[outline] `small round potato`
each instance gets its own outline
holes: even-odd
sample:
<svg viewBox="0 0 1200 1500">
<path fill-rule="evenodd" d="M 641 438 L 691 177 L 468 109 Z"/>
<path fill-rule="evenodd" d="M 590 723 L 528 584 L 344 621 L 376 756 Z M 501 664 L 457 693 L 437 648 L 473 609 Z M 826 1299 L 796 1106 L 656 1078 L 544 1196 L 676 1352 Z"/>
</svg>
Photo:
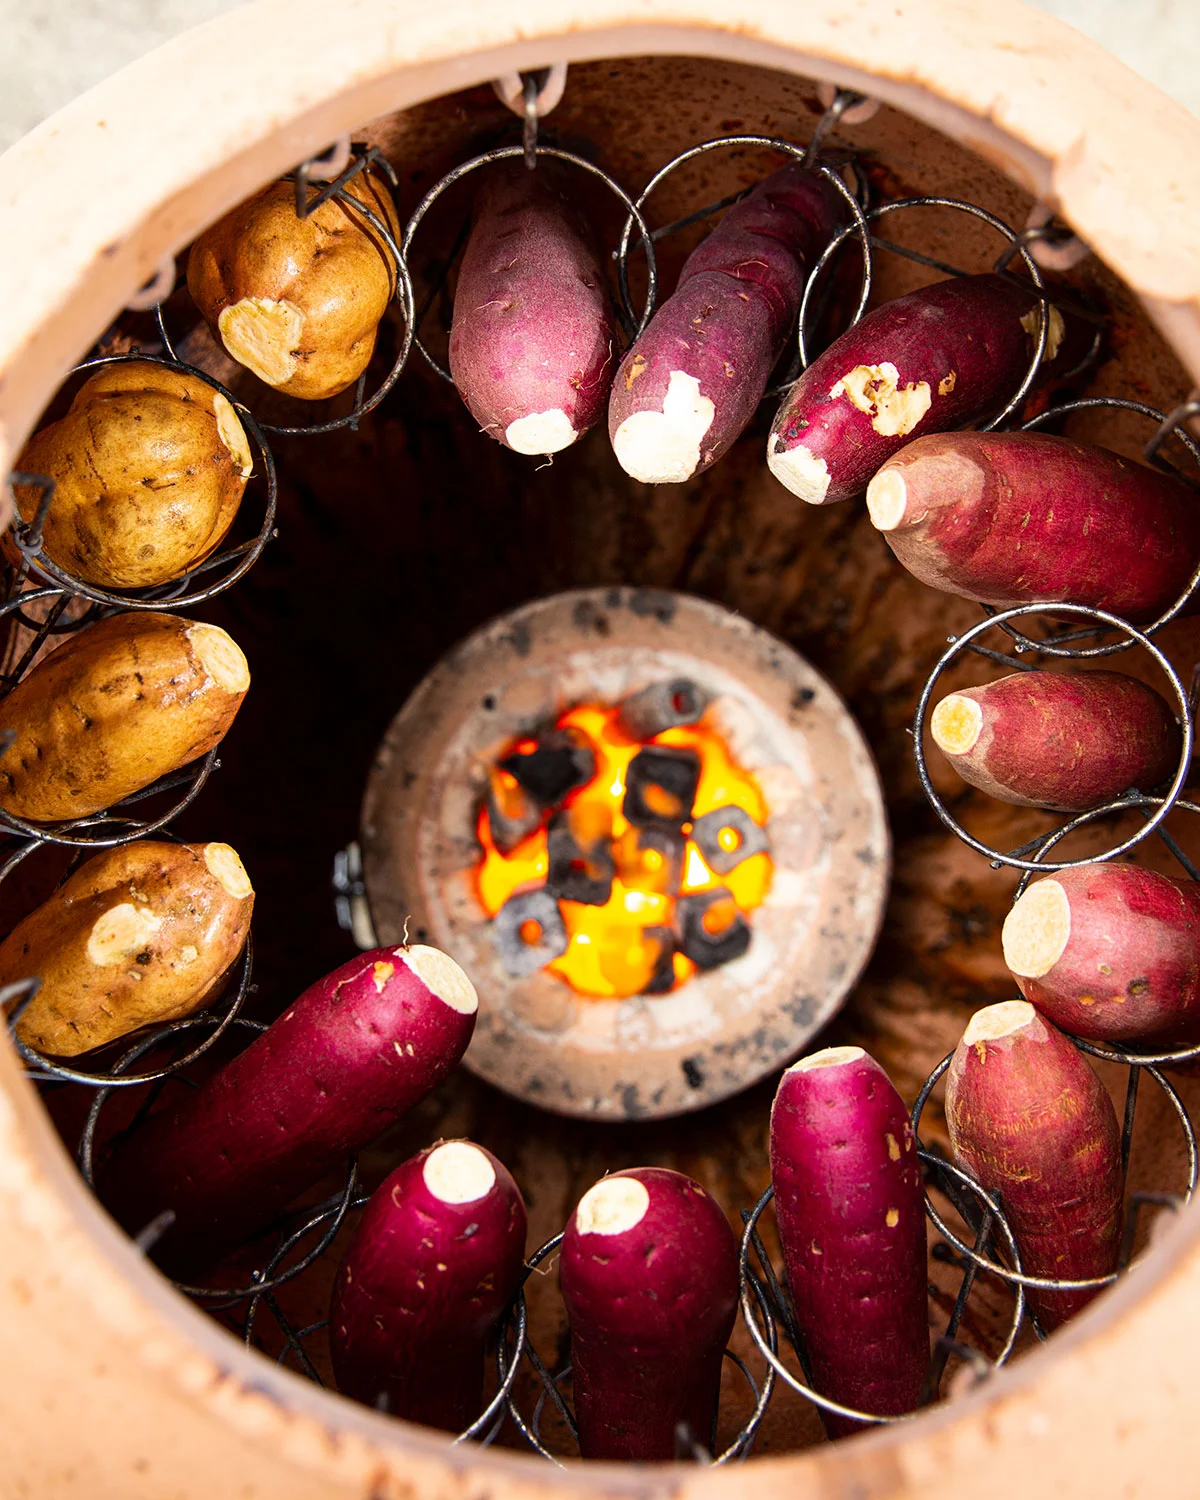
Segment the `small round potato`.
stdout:
<svg viewBox="0 0 1200 1500">
<path fill-rule="evenodd" d="M 227 632 L 216 626 L 159 613 L 130 611 L 102 621 L 78 632 L 41 661 L 0 704 L 0 736 L 12 730 L 14 740 L 0 752 L 0 809 L 37 823 L 83 817 L 111 806 L 208 752 L 225 736 L 249 687 L 250 675 L 245 656 Z"/>
<path fill-rule="evenodd" d="M 0 985 L 33 976 L 42 982 L 16 1026 L 24 1043 L 50 1056 L 72 1057 L 95 1049 L 144 1026 L 188 1016 L 216 997 L 221 981 L 246 943 L 255 894 L 239 856 L 227 843 L 181 844 L 140 841 L 109 849 L 90 859 L 0 944 Z"/>
<path fill-rule="evenodd" d="M 84 582 L 106 588 L 141 588 L 174 580 L 210 555 L 225 537 L 237 513 L 253 464 L 244 427 L 228 399 L 197 376 L 148 361 L 132 361 L 101 368 L 84 383 L 65 416 L 41 430 L 29 442 L 15 467 L 52 478 L 57 487 L 43 528 L 45 556 Z M 34 519 L 41 493 L 31 486 L 16 486 L 16 503 L 23 521 Z"/>
<path fill-rule="evenodd" d="M 375 347 L 378 326 L 396 289 L 395 267 L 390 253 L 368 222 L 334 198 L 302 220 L 295 213 L 293 184 L 280 181 L 240 205 L 196 240 L 188 258 L 187 279 L 192 298 L 230 356 L 267 384 L 302 400 L 319 400 L 336 395 L 354 383 L 366 368 Z M 399 225 L 387 184 L 367 170 L 350 180 L 344 191 L 367 208 L 399 238 Z"/>
</svg>

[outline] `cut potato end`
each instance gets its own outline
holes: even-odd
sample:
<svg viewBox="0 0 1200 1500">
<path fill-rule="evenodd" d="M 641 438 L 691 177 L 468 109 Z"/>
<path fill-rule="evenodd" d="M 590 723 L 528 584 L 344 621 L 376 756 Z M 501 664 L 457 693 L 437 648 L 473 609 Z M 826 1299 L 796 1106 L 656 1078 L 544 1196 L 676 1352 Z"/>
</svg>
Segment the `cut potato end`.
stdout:
<svg viewBox="0 0 1200 1500">
<path fill-rule="evenodd" d="M 449 1204 L 466 1204 L 482 1198 L 491 1190 L 496 1180 L 495 1169 L 485 1153 L 469 1142 L 451 1141 L 437 1146 L 426 1159 L 422 1171 L 425 1186 L 436 1200 Z"/>
<path fill-rule="evenodd" d="M 701 394 L 698 379 L 684 372 L 672 371 L 661 411 L 643 410 L 632 414 L 621 423 L 613 437 L 613 448 L 623 469 L 636 480 L 647 483 L 673 483 L 685 481 L 691 477 L 700 463 L 700 443 L 712 425 L 715 409 L 713 402 Z"/>
<path fill-rule="evenodd" d="M 577 1208 L 575 1217 L 577 1232 L 584 1234 L 616 1235 L 627 1232 L 639 1223 L 649 1208 L 649 1193 L 644 1184 L 635 1177 L 609 1177 L 601 1180 L 584 1195 Z"/>
<path fill-rule="evenodd" d="M 1023 893 L 1007 916 L 1002 929 L 1002 946 L 1005 963 L 1014 974 L 1029 978 L 1040 978 L 1052 969 L 1065 951 L 1071 932 L 1071 910 L 1068 897 L 1060 882 L 1048 877 L 1032 885 Z"/>
<path fill-rule="evenodd" d="M 204 862 L 207 869 L 229 895 L 237 899 L 243 899 L 253 894 L 253 887 L 242 862 L 235 850 L 227 844 L 214 842 L 206 845 L 204 851 Z"/>
<path fill-rule="evenodd" d="M 801 1059 L 789 1068 L 788 1072 L 805 1072 L 819 1069 L 844 1065 L 866 1057 L 865 1049 L 855 1046 L 840 1046 L 823 1049 Z"/>
<path fill-rule="evenodd" d="M 904 518 L 907 504 L 907 492 L 904 478 L 900 470 L 885 468 L 876 474 L 869 483 L 866 494 L 867 509 L 873 525 L 880 531 L 889 531 L 896 528 Z"/>
<path fill-rule="evenodd" d="M 218 318 L 218 331 L 228 354 L 270 386 L 282 386 L 295 374 L 294 353 L 300 345 L 304 318 L 300 308 L 288 300 L 248 297 L 223 309 Z"/>
<path fill-rule="evenodd" d="M 947 755 L 964 755 L 971 751 L 977 743 L 983 727 L 983 710 L 974 699 L 958 694 L 950 694 L 938 703 L 931 717 L 930 728 L 935 744 Z"/>
<path fill-rule="evenodd" d="M 516 419 L 505 430 L 505 441 L 512 450 L 530 456 L 540 456 L 559 452 L 571 445 L 579 435 L 565 412 L 560 409 L 553 409 Z"/>
<path fill-rule="evenodd" d="M 124 902 L 111 908 L 96 920 L 87 941 L 87 956 L 97 966 L 107 966 L 126 961 L 144 949 L 161 927 L 163 919 L 146 907 Z"/>
<path fill-rule="evenodd" d="M 241 649 L 229 634 L 220 627 L 209 624 L 192 624 L 186 632 L 186 636 L 203 670 L 221 687 L 230 693 L 243 694 L 249 688 L 250 676 L 247 659 Z"/>
<path fill-rule="evenodd" d="M 804 444 L 784 449 L 781 439 L 776 439 L 769 445 L 767 461 L 770 472 L 792 493 L 807 503 L 816 505 L 823 504 L 830 485 L 830 477 L 826 460 L 815 455 Z"/>
<path fill-rule="evenodd" d="M 1058 308 L 1051 304 L 1049 310 L 1047 340 L 1043 358 L 1047 363 L 1055 358 L 1061 345 L 1065 332 L 1064 318 Z M 1020 318 L 1021 325 L 1031 339 L 1037 340 L 1039 324 L 1039 307 L 1035 306 Z"/>
<path fill-rule="evenodd" d="M 232 404 L 221 392 L 214 392 L 213 403 L 219 437 L 229 453 L 241 477 L 249 478 L 253 471 L 253 459 L 249 443 L 243 426 Z"/>
<path fill-rule="evenodd" d="M 962 1041 L 969 1046 L 981 1042 L 998 1040 L 1014 1033 L 1029 1025 L 1036 1018 L 1037 1012 L 1031 1004 L 1023 1000 L 1014 1000 L 991 1005 L 975 1013 L 967 1024 Z"/>
<path fill-rule="evenodd" d="M 460 966 L 447 954 L 430 946 L 416 945 L 409 948 L 397 948 L 395 953 L 424 984 L 433 995 L 454 1010 L 465 1015 L 475 1014 L 478 1008 L 477 994 L 470 980 Z"/>
</svg>

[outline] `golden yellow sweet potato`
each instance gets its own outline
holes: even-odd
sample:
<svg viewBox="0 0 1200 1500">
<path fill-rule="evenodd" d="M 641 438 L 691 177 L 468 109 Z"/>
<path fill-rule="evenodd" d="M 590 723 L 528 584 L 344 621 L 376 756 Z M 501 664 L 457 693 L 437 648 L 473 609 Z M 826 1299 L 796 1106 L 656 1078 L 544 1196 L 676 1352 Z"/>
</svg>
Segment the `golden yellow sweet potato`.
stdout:
<svg viewBox="0 0 1200 1500">
<path fill-rule="evenodd" d="M 0 733 L 14 731 L 14 742 L 0 753 L 0 809 L 38 823 L 85 816 L 114 804 L 209 751 L 224 737 L 248 689 L 250 677 L 245 655 L 229 635 L 218 627 L 154 612 L 125 612 L 83 629 L 46 657 L 0 704 Z"/>
<path fill-rule="evenodd" d="M 77 1056 L 147 1025 L 188 1016 L 216 997 L 220 983 L 245 944 L 255 895 L 239 856 L 227 843 L 181 844 L 141 841 L 106 850 L 90 859 L 0 944 L 0 985 L 35 976 L 42 984 L 16 1026 L 21 1039 L 40 1052 L 57 1057 Z"/>
<path fill-rule="evenodd" d="M 101 368 L 84 383 L 65 416 L 31 438 L 15 467 L 54 478 L 57 486 L 44 528 L 44 552 L 49 559 L 83 581 L 106 588 L 145 587 L 175 579 L 210 555 L 225 537 L 237 513 L 253 463 L 246 434 L 230 401 L 196 376 L 147 361 L 134 361 Z M 16 503 L 24 521 L 33 519 L 41 495 L 38 489 L 15 486 Z"/>
<path fill-rule="evenodd" d="M 240 205 L 196 240 L 188 258 L 187 279 L 192 298 L 230 356 L 268 384 L 299 399 L 317 400 L 333 396 L 353 384 L 366 368 L 374 349 L 378 326 L 395 291 L 395 267 L 389 251 L 365 219 L 334 198 L 302 220 L 295 215 L 293 184 L 280 181 Z M 367 170 L 347 183 L 346 192 L 373 212 L 398 238 L 399 226 L 387 184 Z"/>
</svg>

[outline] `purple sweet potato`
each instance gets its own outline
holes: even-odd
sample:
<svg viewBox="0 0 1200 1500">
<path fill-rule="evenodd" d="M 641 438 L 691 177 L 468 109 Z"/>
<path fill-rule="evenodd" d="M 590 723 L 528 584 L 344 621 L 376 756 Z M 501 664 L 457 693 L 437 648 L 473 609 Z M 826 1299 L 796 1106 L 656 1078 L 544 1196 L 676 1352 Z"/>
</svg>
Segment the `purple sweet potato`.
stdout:
<svg viewBox="0 0 1200 1500">
<path fill-rule="evenodd" d="M 844 1405 L 884 1416 L 913 1411 L 920 1399 L 929 1361 L 925 1210 L 920 1167 L 906 1107 L 881 1066 L 858 1047 L 834 1047 L 809 1055 L 784 1072 L 771 1113 L 770 1152 L 776 1211 L 789 1286 L 798 1324 L 805 1338 L 815 1390 Z M 822 1411 L 831 1438 L 860 1429 L 861 1423 Z"/>
<path fill-rule="evenodd" d="M 458 1433 L 481 1414 L 486 1346 L 502 1312 L 521 1284 L 527 1213 L 519 1190 L 505 1167 L 487 1151 L 467 1141 L 449 1141 L 428 1148 L 395 1169 L 372 1196 L 337 1272 L 330 1312 L 331 1356 L 339 1391 L 399 1418 Z"/>
<path fill-rule="evenodd" d="M 867 488 L 870 518 L 901 563 L 919 580 L 944 591 L 1003 608 L 1033 602 L 1067 602 L 1100 607 L 1137 623 L 1152 620 L 1181 594 L 1200 560 L 1200 507 L 1193 492 L 1181 481 L 1102 448 L 1039 433 L 960 433 L 918 438 L 879 470 Z"/>
<path fill-rule="evenodd" d="M 616 356 L 615 318 L 591 228 L 580 208 L 568 197 L 554 163 L 541 162 L 532 173 L 521 163 L 508 163 L 488 172 L 475 203 L 473 222 L 457 281 L 448 359 L 457 389 L 481 428 L 511 449 L 529 455 L 551 454 L 567 447 L 601 418 L 609 392 Z"/>
<path fill-rule="evenodd" d="M 684 264 L 675 292 L 655 313 L 645 331 L 627 351 L 613 384 L 609 407 L 609 433 L 619 462 L 634 479 L 650 483 L 682 482 L 707 469 L 728 450 L 752 416 L 795 324 L 808 270 L 843 218 L 843 202 L 824 177 L 795 163 L 769 176 L 728 212 Z"/>
<path fill-rule="evenodd" d="M 1032 883 L 1013 906 L 1002 929 L 1003 955 L 1024 997 L 1054 1024 L 1075 1035 L 1096 1040 L 1127 1041 L 1152 1038 L 1166 1050 L 1200 1043 L 1200 883 L 1176 880 L 1137 866 L 1104 862 L 1067 869 Z"/>
<path fill-rule="evenodd" d="M 175 1218 L 154 1248 L 155 1260 L 177 1274 L 190 1273 L 253 1235 L 326 1172 L 381 1133 L 439 1083 L 463 1056 L 474 1029 L 478 999 L 468 978 L 451 958 L 430 946 L 380 948 L 354 958 L 310 987 L 253 1043 L 193 1093 L 153 1116 L 117 1147 L 100 1180 L 100 1197 L 126 1229 L 135 1234 L 168 1209 Z"/>
<path fill-rule="evenodd" d="M 1037 295 L 1031 284 L 1018 284 L 996 274 L 953 278 L 920 289 L 878 307 L 838 339 L 810 365 L 784 397 L 768 438 L 767 455 L 769 470 L 796 496 L 814 505 L 844 501 L 862 493 L 875 471 L 917 434 L 924 435 L 966 426 L 1000 411 L 1020 386 L 1035 348 L 1039 328 Z M 1064 322 L 1057 309 L 1050 308 L 1045 360 L 1052 359 L 1063 336 Z"/>
<path fill-rule="evenodd" d="M 686 1429 L 686 1442 L 711 1446 L 724 1350 L 736 1316 L 738 1293 L 736 1240 L 721 1210 L 703 1188 L 681 1173 L 661 1168 L 639 1168 L 606 1176 L 583 1196 L 567 1227 L 561 1251 L 561 1287 L 570 1322 L 575 1408 L 584 1458 L 663 1461 L 676 1457 L 678 1429 Z"/>
<path fill-rule="evenodd" d="M 1150 687 L 1124 674 L 1106 671 L 1070 673 L 1032 671 L 1014 673 L 989 684 L 947 695 L 938 703 L 930 719 L 931 738 L 965 781 L 1003 801 L 1075 812 L 1097 807 L 1132 787 L 1149 790 L 1170 776 L 1177 766 L 1181 745 L 1180 728 L 1166 701 Z"/>
<path fill-rule="evenodd" d="M 946 1115 L 955 1162 L 987 1189 L 998 1193 L 1021 1253 L 1026 1274 L 1063 1280 L 1082 1280 L 1109 1275 L 1117 1269 L 1123 1211 L 1120 1133 L 1112 1103 L 1096 1074 L 1070 1041 L 1024 1000 L 991 1005 L 973 1015 L 954 1054 L 947 1076 Z M 1028 1288 L 1029 1306 L 1047 1332 L 1086 1307 L 1099 1290 L 1052 1291 Z"/>
</svg>

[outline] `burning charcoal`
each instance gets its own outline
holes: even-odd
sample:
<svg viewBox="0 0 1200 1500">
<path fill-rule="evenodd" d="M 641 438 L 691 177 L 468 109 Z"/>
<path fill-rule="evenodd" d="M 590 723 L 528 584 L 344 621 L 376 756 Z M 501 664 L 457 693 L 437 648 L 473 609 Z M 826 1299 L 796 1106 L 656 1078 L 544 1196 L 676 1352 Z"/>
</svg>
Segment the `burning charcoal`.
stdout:
<svg viewBox="0 0 1200 1500">
<path fill-rule="evenodd" d="M 662 927 L 649 927 L 644 930 L 643 938 L 647 942 L 655 942 L 660 944 L 653 974 L 640 992 L 644 994 L 658 994 L 665 993 L 671 989 L 675 981 L 673 959 L 676 945 L 674 933 L 668 928 Z"/>
<path fill-rule="evenodd" d="M 491 923 L 491 936 L 505 970 L 512 978 L 522 977 L 543 967 L 566 952 L 569 940 L 557 902 L 544 888 L 515 893 L 500 909 Z"/>
<path fill-rule="evenodd" d="M 694 821 L 691 836 L 712 871 L 719 875 L 727 875 L 746 859 L 770 848 L 765 831 L 740 806 L 730 805 L 710 811 Z"/>
<path fill-rule="evenodd" d="M 498 763 L 544 808 L 556 805 L 572 790 L 585 784 L 594 775 L 595 763 L 593 752 L 575 731 L 554 729 L 539 734 L 533 748 L 527 751 L 515 751 Z"/>
<path fill-rule="evenodd" d="M 640 827 L 651 827 L 669 830 L 678 829 L 690 817 L 700 773 L 700 759 L 693 750 L 661 746 L 652 746 L 639 751 L 630 762 L 627 773 L 623 812 L 629 822 Z"/>
<path fill-rule="evenodd" d="M 681 831 L 658 828 L 640 828 L 630 827 L 622 836 L 617 852 L 618 871 L 624 884 L 630 888 L 668 895 L 677 895 L 681 882 L 686 841 Z"/>
<path fill-rule="evenodd" d="M 493 767 L 490 773 L 487 800 L 488 819 L 493 843 L 502 854 L 508 855 L 519 843 L 539 826 L 542 814 L 540 807 L 523 787 L 498 767 Z"/>
<path fill-rule="evenodd" d="M 701 718 L 710 699 L 706 692 L 688 679 L 676 679 L 652 684 L 627 698 L 621 703 L 617 723 L 623 732 L 634 740 L 645 741 L 670 728 L 693 724 Z"/>
<path fill-rule="evenodd" d="M 605 905 L 611 894 L 615 868 L 609 841 L 611 830 L 586 830 L 580 827 L 580 821 L 564 811 L 552 817 L 548 831 L 548 849 L 549 863 L 545 889 L 556 898 L 596 906 Z"/>
<path fill-rule="evenodd" d="M 740 957 L 747 951 L 751 936 L 750 928 L 728 891 L 722 887 L 680 898 L 677 907 L 677 920 L 680 931 L 680 950 L 701 969 L 711 969 Z"/>
</svg>

